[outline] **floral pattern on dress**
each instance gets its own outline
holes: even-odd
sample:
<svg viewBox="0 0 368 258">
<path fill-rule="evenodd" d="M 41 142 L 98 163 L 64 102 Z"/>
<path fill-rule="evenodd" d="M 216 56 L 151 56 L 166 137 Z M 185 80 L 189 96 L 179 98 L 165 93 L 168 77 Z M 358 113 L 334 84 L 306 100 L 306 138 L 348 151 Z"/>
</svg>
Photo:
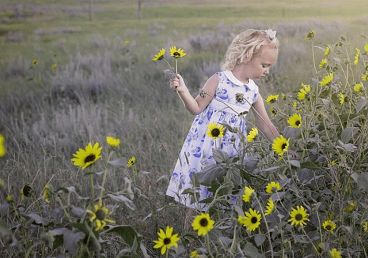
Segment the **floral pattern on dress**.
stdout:
<svg viewBox="0 0 368 258">
<path fill-rule="evenodd" d="M 235 78 L 231 71 L 218 72 L 219 79 L 214 98 L 204 110 L 196 116 L 190 128 L 180 153 L 169 183 L 166 194 L 175 198 L 175 200 L 187 206 L 203 210 L 205 207 L 204 203 L 198 205 L 191 200 L 190 196 L 182 193 L 185 189 L 192 188 L 191 180 L 193 173 L 197 173 L 207 166 L 216 163 L 212 155 L 212 148 L 215 148 L 215 141 L 206 135 L 207 127 L 210 123 L 215 122 L 218 124 L 227 124 L 233 128 L 237 128 L 240 133 L 247 134 L 246 126 L 246 122 L 243 117 L 239 116 L 234 110 L 240 111 L 249 111 L 249 104 L 253 104 L 257 100 L 258 94 L 258 87 L 252 80 L 246 85 Z M 231 156 L 238 156 L 238 153 L 242 151 L 243 147 L 239 135 L 226 130 L 223 138 L 217 138 L 216 147 L 226 152 Z M 198 191 L 200 200 L 213 196 L 205 186 L 201 185 Z M 241 94 L 246 101 L 242 102 L 236 101 L 236 94 Z M 229 109 L 224 103 L 229 105 L 235 110 Z"/>
</svg>

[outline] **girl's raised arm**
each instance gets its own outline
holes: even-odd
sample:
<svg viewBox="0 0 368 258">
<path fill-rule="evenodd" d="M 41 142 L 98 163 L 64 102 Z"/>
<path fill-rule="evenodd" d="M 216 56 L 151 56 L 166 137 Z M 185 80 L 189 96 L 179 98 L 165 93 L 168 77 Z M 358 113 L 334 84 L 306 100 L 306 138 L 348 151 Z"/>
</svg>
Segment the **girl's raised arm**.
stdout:
<svg viewBox="0 0 368 258">
<path fill-rule="evenodd" d="M 218 76 L 219 75 L 215 74 L 208 79 L 203 88 L 204 91 L 208 93 L 203 99 L 199 94 L 194 100 L 184 82 L 183 78 L 179 74 L 171 80 L 171 88 L 178 91 L 184 102 L 186 107 L 190 113 L 196 115 L 203 111 L 210 102 L 216 91 L 216 88 L 218 84 Z"/>
</svg>

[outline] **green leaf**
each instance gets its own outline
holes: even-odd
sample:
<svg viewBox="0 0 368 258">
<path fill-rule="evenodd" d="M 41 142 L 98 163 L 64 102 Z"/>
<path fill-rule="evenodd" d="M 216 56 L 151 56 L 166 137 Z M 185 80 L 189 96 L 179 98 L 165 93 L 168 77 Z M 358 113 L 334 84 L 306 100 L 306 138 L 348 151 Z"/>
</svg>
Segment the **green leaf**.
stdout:
<svg viewBox="0 0 368 258">
<path fill-rule="evenodd" d="M 225 162 L 230 158 L 229 154 L 224 151 L 218 149 L 212 148 L 213 157 L 214 159 L 217 163 L 221 163 Z"/>
<path fill-rule="evenodd" d="M 121 225 L 117 226 L 111 226 L 103 233 L 112 233 L 112 232 L 116 233 L 121 236 L 124 240 L 129 246 L 133 246 L 134 242 L 134 240 L 138 241 L 138 246 L 137 250 L 139 248 L 140 242 L 142 238 L 143 237 L 139 236 L 132 226 L 128 225 Z"/>
<path fill-rule="evenodd" d="M 366 191 L 368 192 L 368 172 L 363 172 L 363 174 L 362 172 L 358 178 L 358 182 L 357 180 L 358 185 Z"/>
<path fill-rule="evenodd" d="M 78 249 L 78 242 L 85 237 L 85 233 L 78 231 L 76 232 L 69 230 L 64 233 L 63 238 L 64 244 L 66 249 L 73 255 L 77 253 Z"/>
<path fill-rule="evenodd" d="M 296 235 L 295 238 L 296 241 L 300 243 L 309 243 L 309 242 L 308 238 L 304 235 Z"/>
<path fill-rule="evenodd" d="M 108 163 L 114 166 L 118 166 L 127 167 L 127 158 L 123 157 L 122 158 L 110 161 L 108 161 Z"/>
<path fill-rule="evenodd" d="M 99 236 L 99 232 L 97 231 L 92 231 L 92 230 L 86 222 L 82 223 L 75 223 L 71 224 L 72 226 L 73 227 L 80 230 L 86 234 L 84 235 L 88 235 L 89 237 L 89 243 L 88 248 L 91 250 L 98 252 L 100 252 L 102 248 L 98 240 Z"/>
<path fill-rule="evenodd" d="M 108 197 L 114 201 L 119 202 L 123 202 L 126 206 L 132 210 L 135 210 L 136 208 L 136 207 L 132 201 L 126 197 L 122 195 L 119 195 L 107 194 Z"/>
<path fill-rule="evenodd" d="M 368 101 L 367 99 L 365 99 L 361 101 L 356 107 L 357 114 L 359 112 L 367 105 Z"/>
<path fill-rule="evenodd" d="M 215 179 L 222 177 L 226 172 L 220 165 L 216 164 L 212 164 L 210 165 L 205 167 L 204 169 L 197 173 L 196 174 L 200 183 L 205 182 L 210 182 L 214 180 Z"/>
<path fill-rule="evenodd" d="M 249 242 L 247 242 L 244 248 L 244 255 L 248 256 L 249 257 L 254 258 L 258 256 L 259 255 L 258 250 L 258 249 Z"/>
<path fill-rule="evenodd" d="M 263 234 L 258 234 L 254 236 L 254 238 L 255 242 L 258 247 L 266 240 L 266 236 Z"/>
<path fill-rule="evenodd" d="M 228 178 L 232 182 L 234 186 L 238 186 L 238 185 L 242 184 L 242 180 L 241 180 L 242 178 L 240 174 L 240 170 L 239 170 L 235 168 L 232 168 L 227 171 L 226 178 Z"/>
<path fill-rule="evenodd" d="M 33 212 L 27 215 L 31 220 L 32 220 L 36 223 L 34 224 L 41 224 L 45 226 L 47 226 L 50 222 L 50 221 L 46 219 L 41 217 L 37 214 Z"/>
<path fill-rule="evenodd" d="M 252 171 L 256 168 L 259 162 L 259 158 L 258 156 L 254 156 L 252 157 L 248 157 L 244 159 L 243 164 L 243 165 L 247 170 Z"/>
<path fill-rule="evenodd" d="M 305 162 L 304 162 L 300 164 L 300 168 L 304 168 L 315 169 L 319 169 L 320 167 L 315 164 L 315 163 L 311 161 L 307 161 Z"/>
<path fill-rule="evenodd" d="M 341 133 L 341 141 L 345 143 L 348 143 L 355 135 L 359 130 L 359 128 L 357 127 L 348 127 L 344 129 Z"/>
<path fill-rule="evenodd" d="M 301 166 L 299 161 L 297 160 L 291 160 L 289 161 L 292 166 L 300 168 L 300 166 Z"/>
<path fill-rule="evenodd" d="M 286 127 L 285 127 L 283 132 L 283 136 L 287 139 L 287 138 L 294 139 L 299 136 L 301 132 L 300 128 Z"/>
</svg>

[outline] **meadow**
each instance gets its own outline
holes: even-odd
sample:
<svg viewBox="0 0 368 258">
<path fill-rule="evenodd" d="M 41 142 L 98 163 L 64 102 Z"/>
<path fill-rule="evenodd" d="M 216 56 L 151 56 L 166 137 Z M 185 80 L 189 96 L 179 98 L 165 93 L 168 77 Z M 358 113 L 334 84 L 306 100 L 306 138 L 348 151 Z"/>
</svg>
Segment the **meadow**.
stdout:
<svg viewBox="0 0 368 258">
<path fill-rule="evenodd" d="M 92 22 L 88 18 L 88 1 L 37 1 L 23 0 L 22 15 L 17 19 L 15 1 L 0 2 L 0 129 L 6 153 L 0 160 L 0 233 L 1 257 L 161 257 L 160 249 L 154 248 L 160 230 L 172 226 L 180 239 L 178 248 L 171 247 L 164 255 L 172 257 L 328 257 L 334 248 L 342 251 L 343 257 L 367 257 L 367 207 L 366 193 L 368 189 L 367 82 L 368 7 L 360 1 L 313 1 L 226 1 L 143 1 L 141 21 L 136 20 L 136 1 L 93 0 L 94 13 Z M 171 46 L 181 47 L 188 55 L 178 60 L 178 69 L 194 97 L 212 73 L 220 71 L 220 63 L 229 44 L 235 35 L 247 28 L 276 30 L 280 43 L 279 57 L 269 76 L 258 83 L 262 96 L 265 100 L 271 95 L 280 95 L 278 102 L 265 104 L 273 121 L 283 135 L 290 138 L 290 148 L 301 155 L 300 161 L 275 153 L 264 137 L 260 137 L 258 145 L 246 145 L 253 157 L 257 157 L 257 166 L 243 167 L 235 166 L 236 161 L 219 152 L 218 163 L 222 165 L 223 179 L 213 178 L 212 189 L 221 204 L 228 208 L 227 213 L 220 213 L 215 207 L 209 212 L 217 226 L 204 237 L 184 227 L 187 209 L 164 195 L 181 147 L 194 118 L 183 106 L 175 92 L 169 89 L 169 78 L 164 72 L 168 65 L 163 61 L 151 61 L 161 48 L 165 48 L 167 62 L 175 63 L 168 53 Z M 280 182 L 284 191 L 272 194 L 278 214 L 260 226 L 256 233 L 248 231 L 237 222 L 241 212 L 250 207 L 259 209 L 268 199 L 263 189 L 269 181 Z M 73 164 L 72 159 L 78 150 L 85 148 L 90 143 L 100 143 L 102 159 L 83 170 Z M 240 203 L 234 209 L 224 200 L 245 187 L 238 184 L 240 177 L 252 186 L 259 195 L 251 203 Z M 97 213 L 99 200 L 103 200 L 114 222 L 96 232 L 87 210 Z M 294 229 L 288 222 L 290 209 L 303 204 L 311 218 L 308 226 Z M 295 113 L 304 115 L 301 128 L 292 128 L 286 120 Z M 311 85 L 308 102 L 297 98 L 304 85 Z M 107 135 L 121 140 L 118 147 L 110 146 L 106 141 Z M 324 221 L 337 225 L 337 229 L 325 230 Z M 247 118 L 249 130 L 255 125 L 250 113 Z M 135 160 L 133 166 L 128 164 L 133 156 Z M 326 59 L 326 64 L 321 66 L 320 59 Z M 307 37 L 313 28 L 315 35 Z M 328 46 L 332 54 L 325 54 Z M 331 72 L 335 77 L 327 81 Z M 51 188 L 45 194 L 46 184 Z"/>
</svg>

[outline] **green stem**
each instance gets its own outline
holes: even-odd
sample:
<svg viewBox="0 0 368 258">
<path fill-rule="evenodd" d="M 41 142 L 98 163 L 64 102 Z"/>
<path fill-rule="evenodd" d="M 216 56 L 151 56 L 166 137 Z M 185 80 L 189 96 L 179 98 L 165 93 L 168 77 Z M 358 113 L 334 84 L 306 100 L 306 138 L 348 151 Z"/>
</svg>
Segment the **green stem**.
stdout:
<svg viewBox="0 0 368 258">
<path fill-rule="evenodd" d="M 271 253 L 271 257 L 273 258 L 274 256 L 274 254 L 272 244 L 271 237 L 269 232 L 269 228 L 267 222 L 262 206 L 258 198 L 255 195 L 255 198 L 257 201 L 259 205 L 261 212 L 262 215 L 265 221 L 265 225 L 267 230 L 267 236 L 271 250 L 270 249 Z"/>
<path fill-rule="evenodd" d="M 21 226 L 21 228 L 24 238 L 25 238 L 26 248 L 28 248 L 29 244 L 28 240 L 27 233 L 25 230 L 24 224 L 13 202 L 12 205 L 12 206 L 15 214 Z"/>
<path fill-rule="evenodd" d="M 312 52 L 313 64 L 315 71 L 316 75 L 318 73 L 316 68 L 315 61 L 314 45 L 314 39 L 312 39 L 311 43 L 312 41 Z"/>
</svg>

